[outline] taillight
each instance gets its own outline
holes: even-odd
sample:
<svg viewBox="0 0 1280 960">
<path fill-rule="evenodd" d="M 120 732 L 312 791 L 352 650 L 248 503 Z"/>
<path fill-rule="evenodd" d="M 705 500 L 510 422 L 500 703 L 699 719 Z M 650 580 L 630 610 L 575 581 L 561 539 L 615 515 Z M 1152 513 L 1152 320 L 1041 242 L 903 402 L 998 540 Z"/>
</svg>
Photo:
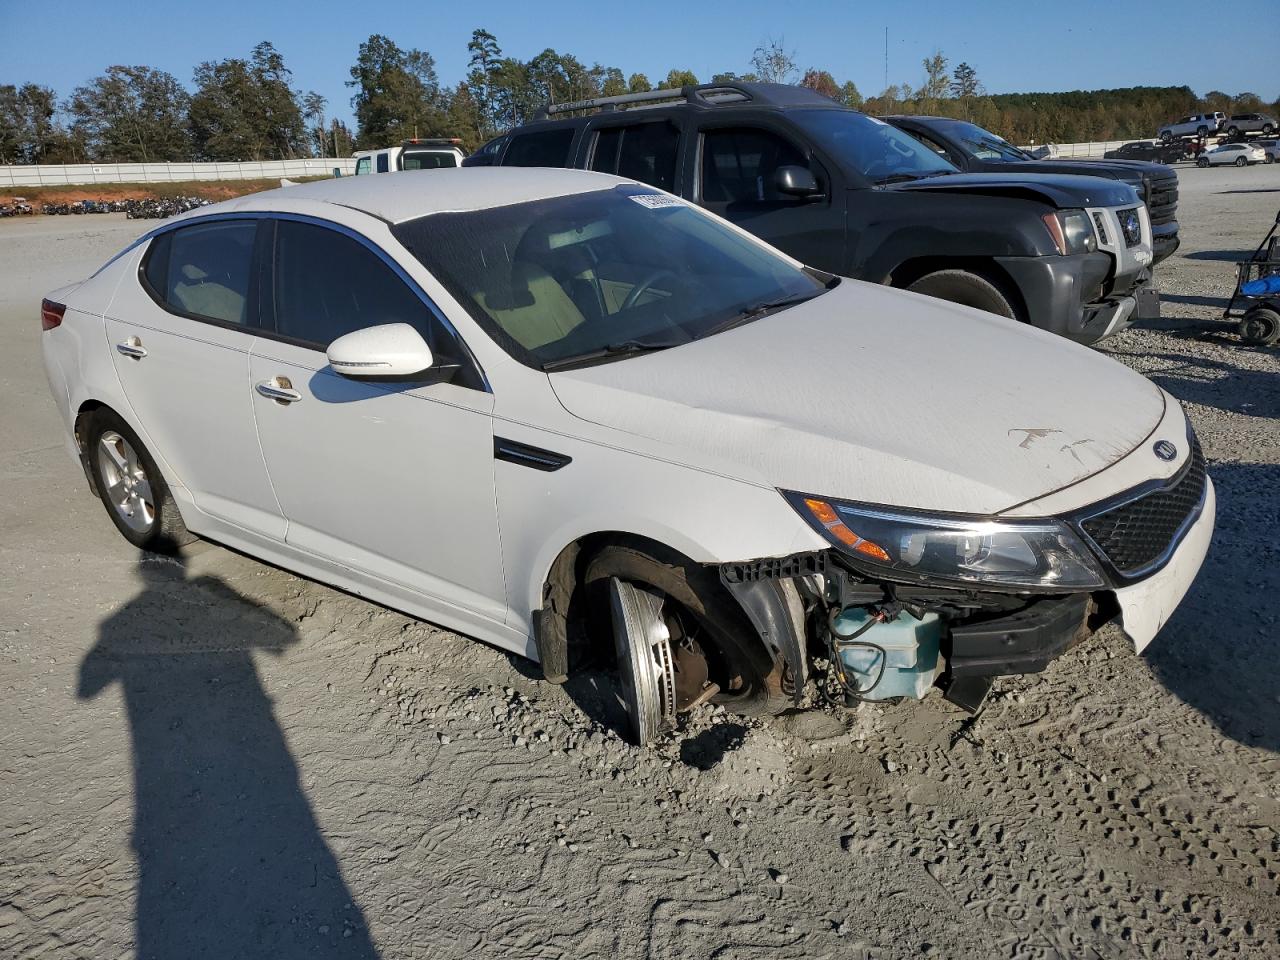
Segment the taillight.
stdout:
<svg viewBox="0 0 1280 960">
<path fill-rule="evenodd" d="M 57 327 L 62 323 L 66 308 L 63 304 L 44 299 L 41 306 L 41 322 L 42 330 L 47 331 Z"/>
</svg>

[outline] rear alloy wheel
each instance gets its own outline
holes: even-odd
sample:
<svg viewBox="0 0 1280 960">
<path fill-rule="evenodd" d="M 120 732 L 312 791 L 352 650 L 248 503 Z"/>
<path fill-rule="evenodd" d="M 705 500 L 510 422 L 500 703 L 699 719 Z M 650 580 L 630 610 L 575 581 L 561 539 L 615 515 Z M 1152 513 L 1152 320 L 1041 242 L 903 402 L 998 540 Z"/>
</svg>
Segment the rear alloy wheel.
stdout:
<svg viewBox="0 0 1280 960">
<path fill-rule="evenodd" d="M 966 270 L 950 269 L 927 274 L 908 286 L 908 290 L 999 315 L 1011 319 L 1020 319 L 1009 296 L 990 280 Z"/>
<path fill-rule="evenodd" d="M 1197 159 L 1196 162 L 1197 167 L 1206 168 L 1210 166 L 1210 162 L 1207 158 L 1202 156 Z"/>
<path fill-rule="evenodd" d="M 1270 346 L 1280 340 L 1280 311 L 1264 306 L 1257 306 L 1246 312 L 1239 325 L 1238 332 L 1244 342 L 1253 346 Z"/>
<path fill-rule="evenodd" d="M 1234 126 L 1228 127 L 1227 133 L 1229 137 L 1234 138 L 1238 136 L 1239 132 L 1238 128 Z"/>
<path fill-rule="evenodd" d="M 1234 163 L 1235 166 L 1240 167 L 1244 167 L 1248 165 L 1248 160 L 1244 157 L 1238 157 Z"/>
<path fill-rule="evenodd" d="M 147 451 L 132 429 L 113 412 L 103 409 L 93 414 L 85 440 L 85 454 L 93 473 L 100 498 L 120 533 L 136 547 L 161 552 L 168 552 L 195 539 L 187 530 L 164 480 Z"/>
<path fill-rule="evenodd" d="M 1265 136 L 1269 136 L 1273 133 L 1274 129 L 1274 125 L 1267 123 L 1262 127 L 1262 132 Z"/>
<path fill-rule="evenodd" d="M 1166 130 L 1161 132 L 1160 135 L 1161 142 L 1166 144 L 1171 142 L 1173 138 L 1171 132 Z"/>
</svg>

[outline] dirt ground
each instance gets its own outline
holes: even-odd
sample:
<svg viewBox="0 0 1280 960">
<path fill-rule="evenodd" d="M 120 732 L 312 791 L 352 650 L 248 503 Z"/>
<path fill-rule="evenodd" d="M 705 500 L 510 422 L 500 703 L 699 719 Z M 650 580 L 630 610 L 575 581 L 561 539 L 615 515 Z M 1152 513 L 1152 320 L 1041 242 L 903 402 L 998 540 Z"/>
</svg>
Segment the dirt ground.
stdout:
<svg viewBox="0 0 1280 960">
<path fill-rule="evenodd" d="M 1181 168 L 1183 250 L 1159 270 L 1167 318 L 1109 341 L 1102 349 L 1151 377 L 1188 405 L 1220 496 L 1218 527 L 1205 569 L 1170 624 L 1141 658 L 1112 627 L 1036 676 L 1003 680 L 976 725 L 936 696 L 921 704 L 746 721 L 704 708 L 684 737 L 643 753 L 612 735 L 602 676 L 583 677 L 566 691 L 539 681 L 535 669 L 486 646 L 212 546 L 179 561 L 140 557 L 119 537 L 66 454 L 38 355 L 38 302 L 43 291 L 84 275 L 148 226 L 113 216 L 0 222 L 0 487 L 0 956 L 20 958 L 336 957 L 349 958 L 1064 958 L 1280 957 L 1280 688 L 1275 677 L 1280 584 L 1280 352 L 1248 349 L 1210 323 L 1233 284 L 1230 262 L 1256 245 L 1280 206 L 1280 166 L 1204 171 Z"/>
<path fill-rule="evenodd" d="M 25 200 L 38 211 L 43 203 L 71 203 L 83 200 L 106 201 L 195 196 L 215 202 L 234 198 L 280 186 L 280 178 L 265 179 L 210 181 L 182 181 L 162 183 L 115 183 L 13 187 L 0 192 L 0 205 L 12 204 L 19 197 Z M 295 182 L 306 182 L 320 177 L 293 178 Z"/>
</svg>

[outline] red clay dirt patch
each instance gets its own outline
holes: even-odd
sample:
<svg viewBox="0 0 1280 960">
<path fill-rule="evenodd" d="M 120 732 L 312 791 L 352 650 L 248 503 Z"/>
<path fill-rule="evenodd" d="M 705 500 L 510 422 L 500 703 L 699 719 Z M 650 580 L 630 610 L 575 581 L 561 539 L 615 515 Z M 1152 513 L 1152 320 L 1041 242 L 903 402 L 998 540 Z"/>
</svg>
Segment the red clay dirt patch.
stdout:
<svg viewBox="0 0 1280 960">
<path fill-rule="evenodd" d="M 121 183 L 16 187 L 0 193 L 0 204 L 9 204 L 21 197 L 38 210 L 43 203 L 72 203 L 84 200 L 106 201 L 136 199 L 157 199 L 182 196 L 195 196 L 215 202 L 279 187 L 279 178 L 267 179 L 228 181 L 197 181 L 158 183 Z M 294 182 L 306 180 L 323 178 L 297 178 Z"/>
</svg>

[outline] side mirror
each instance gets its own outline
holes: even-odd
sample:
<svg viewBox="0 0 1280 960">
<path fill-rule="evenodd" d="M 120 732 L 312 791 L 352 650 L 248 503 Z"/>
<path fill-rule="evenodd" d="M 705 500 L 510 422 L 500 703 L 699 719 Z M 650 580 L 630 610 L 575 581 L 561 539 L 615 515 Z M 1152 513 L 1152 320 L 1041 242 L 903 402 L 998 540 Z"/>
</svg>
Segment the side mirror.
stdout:
<svg viewBox="0 0 1280 960">
<path fill-rule="evenodd" d="M 435 362 L 430 348 L 416 329 L 407 323 L 391 323 L 357 330 L 336 339 L 328 347 L 327 358 L 332 370 L 341 375 L 356 380 L 388 380 L 405 379 L 423 375 Z"/>
<path fill-rule="evenodd" d="M 815 198 L 821 195 L 821 191 L 813 174 L 808 168 L 797 165 L 784 165 L 777 168 L 774 178 L 774 186 L 780 193 L 805 198 Z"/>
</svg>

